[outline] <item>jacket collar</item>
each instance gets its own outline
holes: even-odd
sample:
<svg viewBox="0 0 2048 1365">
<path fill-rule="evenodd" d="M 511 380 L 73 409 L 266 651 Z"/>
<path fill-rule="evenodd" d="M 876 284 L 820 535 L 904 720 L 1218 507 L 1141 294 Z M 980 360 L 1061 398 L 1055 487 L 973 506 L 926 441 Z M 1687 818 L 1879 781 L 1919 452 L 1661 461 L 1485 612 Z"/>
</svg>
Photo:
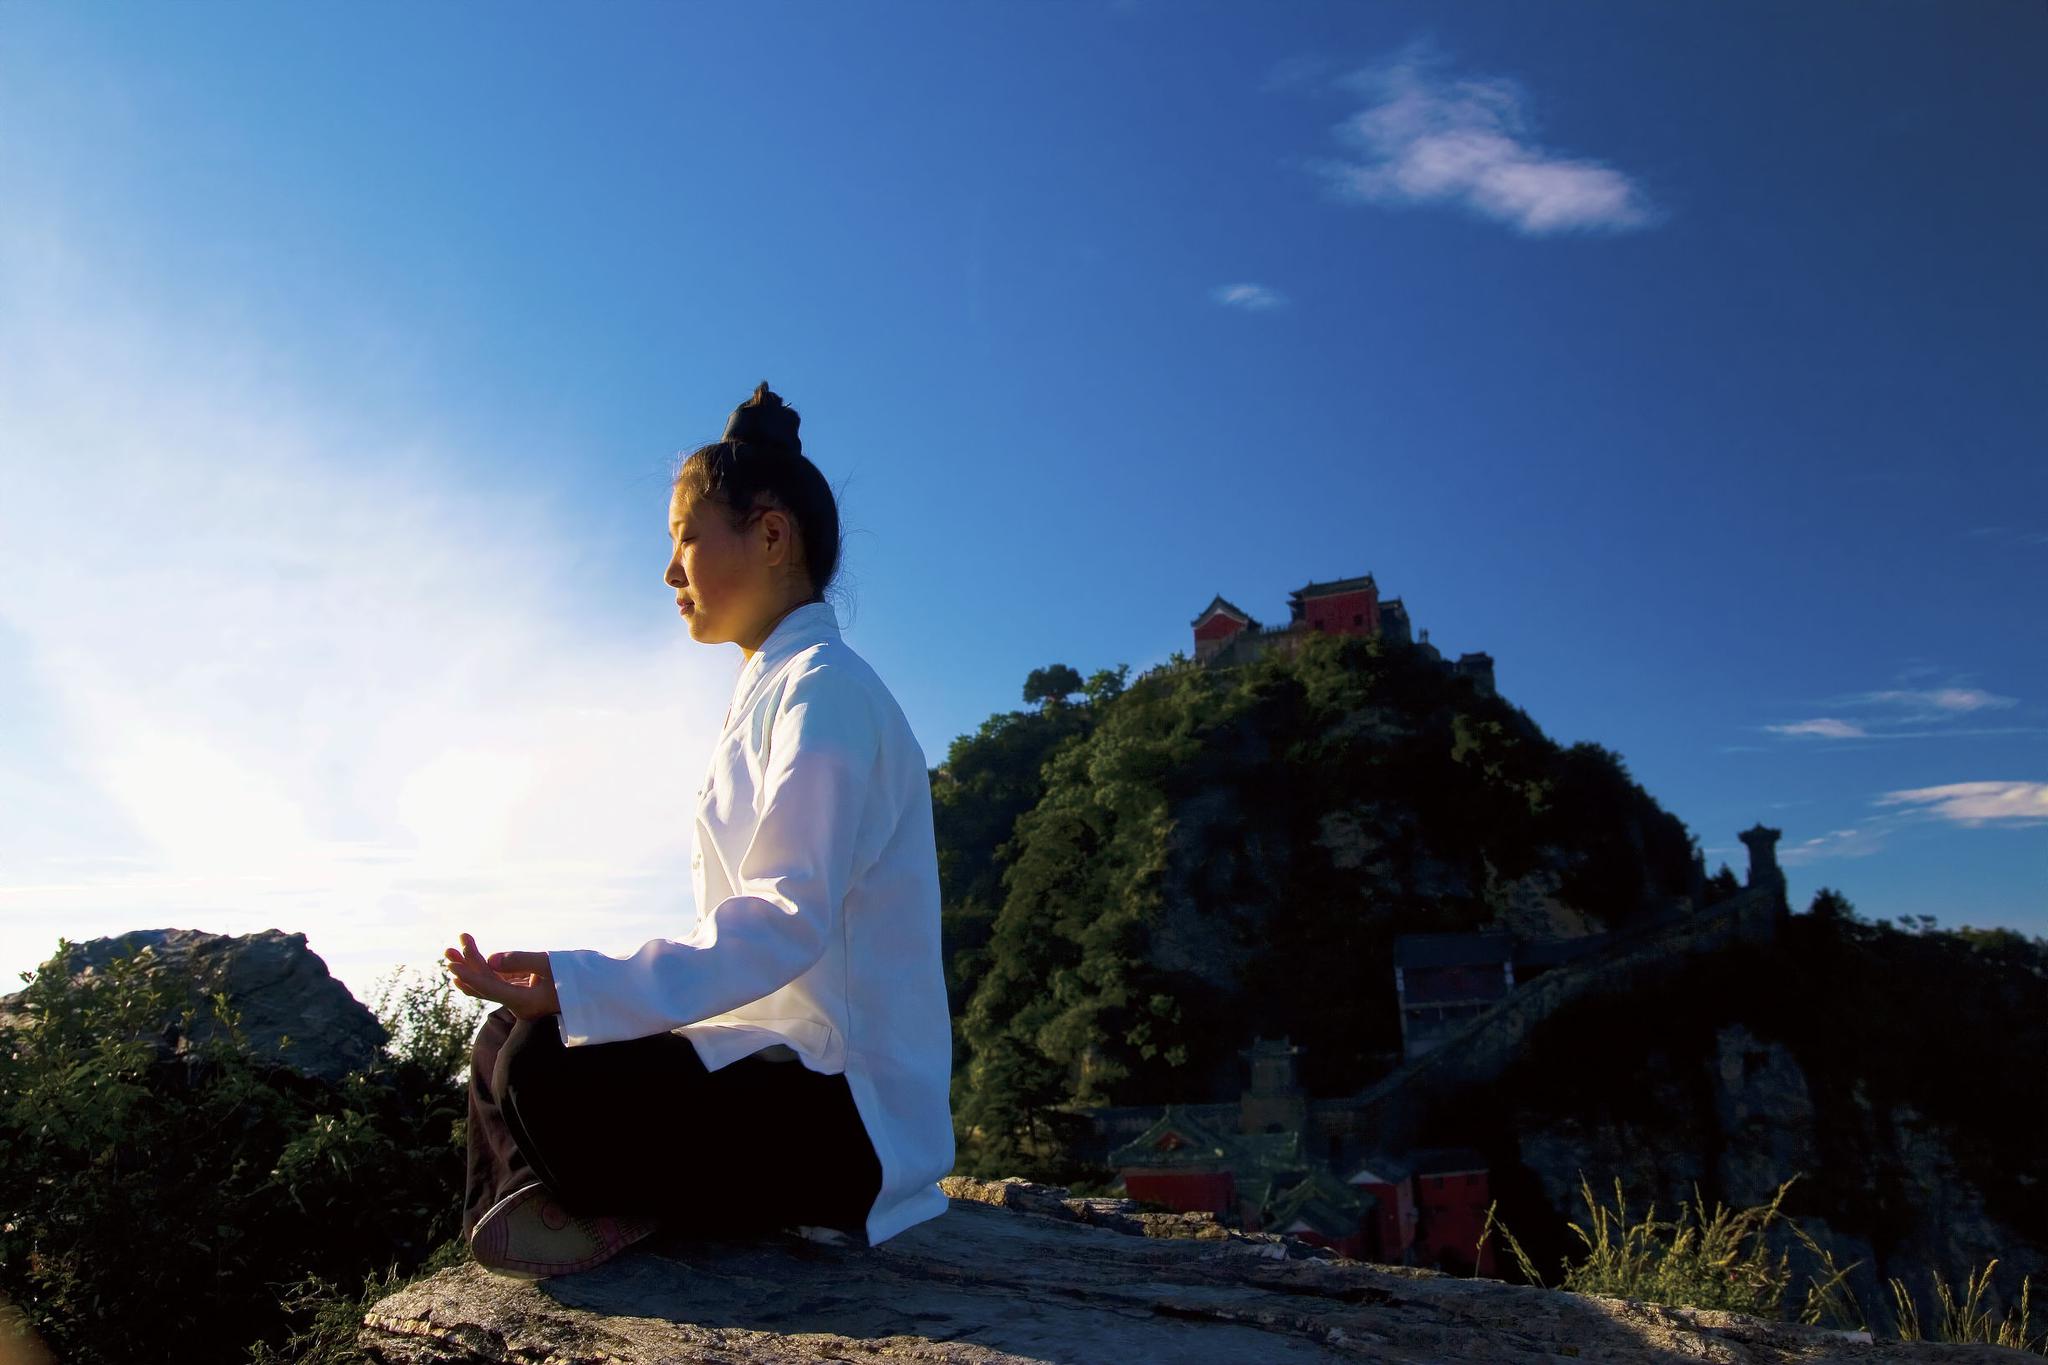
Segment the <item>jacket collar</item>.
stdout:
<svg viewBox="0 0 2048 1365">
<path fill-rule="evenodd" d="M 836 612 L 830 601 L 801 603 L 783 615 L 739 673 L 726 717 L 726 726 L 749 710 L 756 689 L 783 661 L 813 644 L 841 637 Z"/>
</svg>

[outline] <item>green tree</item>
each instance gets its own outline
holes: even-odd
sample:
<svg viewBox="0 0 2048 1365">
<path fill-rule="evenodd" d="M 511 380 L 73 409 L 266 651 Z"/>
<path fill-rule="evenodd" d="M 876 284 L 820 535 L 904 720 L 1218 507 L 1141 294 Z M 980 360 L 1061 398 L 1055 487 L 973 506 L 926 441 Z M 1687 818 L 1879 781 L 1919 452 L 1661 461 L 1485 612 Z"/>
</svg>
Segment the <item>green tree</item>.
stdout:
<svg viewBox="0 0 2048 1365">
<path fill-rule="evenodd" d="M 1832 888 L 1823 887 L 1817 891 L 1809 905 L 1808 913 L 1818 920 L 1860 922 L 1860 917 L 1847 897 Z"/>
<path fill-rule="evenodd" d="M 1120 664 L 1114 669 L 1099 670 L 1090 675 L 1083 688 L 1091 705 L 1104 706 L 1113 701 L 1122 694 L 1127 684 L 1129 664 Z"/>
<path fill-rule="evenodd" d="M 1083 680 L 1077 671 L 1065 664 L 1056 664 L 1031 671 L 1023 687 L 1023 700 L 1028 704 L 1037 704 L 1047 708 L 1063 705 L 1074 692 L 1082 690 Z"/>
</svg>

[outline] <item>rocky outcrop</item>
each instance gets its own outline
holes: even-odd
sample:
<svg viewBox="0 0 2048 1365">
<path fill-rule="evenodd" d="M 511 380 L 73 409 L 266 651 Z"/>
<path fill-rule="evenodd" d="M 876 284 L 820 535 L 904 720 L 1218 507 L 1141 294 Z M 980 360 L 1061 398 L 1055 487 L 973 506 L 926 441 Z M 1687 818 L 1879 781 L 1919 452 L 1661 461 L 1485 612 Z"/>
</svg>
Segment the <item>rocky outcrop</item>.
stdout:
<svg viewBox="0 0 2048 1365">
<path fill-rule="evenodd" d="M 1585 1175 L 1595 1198 L 1612 1209 L 1616 1177 L 1630 1195 L 1629 1222 L 1645 1217 L 1654 1199 L 1659 1217 L 1675 1217 L 1681 1203 L 1719 1202 L 1734 1210 L 1768 1204 L 1782 1183 L 1801 1175 L 1811 1184 L 1820 1168 L 1816 1109 L 1806 1072 L 1790 1049 L 1735 1022 L 1716 1031 L 1703 1085 L 1691 1085 L 1680 1069 L 1693 1063 L 1655 1053 L 1646 1078 L 1647 1098 L 1634 1111 L 1658 1117 L 1518 1112 L 1513 1119 L 1517 1154 L 1558 1214 L 1583 1224 L 1591 1218 L 1579 1183 Z M 1860 1118 L 1867 1132 L 1859 1139 L 1875 1201 L 1877 1186 L 1907 1192 L 1903 1234 L 1879 1240 L 1837 1208 L 1835 1220 L 1804 1211 L 1791 1215 L 1846 1274 L 1845 1285 L 1858 1303 L 1886 1323 L 1892 1310 L 1891 1278 L 1902 1280 L 1925 1315 L 1937 1313 L 1936 1274 L 1957 1289 L 1970 1273 L 1996 1261 L 1982 1306 L 2001 1316 L 2014 1307 L 2021 1279 L 2048 1280 L 2048 1252 L 2024 1232 L 1989 1215 L 1983 1194 L 1956 1167 L 1952 1134 L 1903 1104 L 1878 1113 L 1864 1103 Z M 1818 1258 L 1780 1221 L 1765 1233 L 1769 1253 L 1788 1257 L 1796 1298 L 1811 1277 L 1825 1278 Z M 1796 1183 L 1787 1194 L 1786 1211 L 1805 1205 L 1809 1190 Z"/>
<path fill-rule="evenodd" d="M 1493 912 L 1492 928 L 1508 931 L 1526 940 L 1578 937 L 1596 932 L 1601 927 L 1559 897 L 1569 863 L 1564 850 L 1549 845 L 1541 850 L 1542 860 L 1538 866 L 1512 879 L 1501 874 L 1490 858 L 1481 855 L 1484 875 L 1483 901 Z"/>
<path fill-rule="evenodd" d="M 1718 1030 L 1715 1040 L 1716 1054 L 1710 1061 L 1717 1127 L 1721 1137 L 1718 1170 L 1723 1197 L 1731 1204 L 1745 1207 L 1769 1202 L 1779 1184 L 1795 1171 L 1813 1172 L 1818 1166 L 1814 1105 L 1803 1068 L 1781 1042 L 1760 1040 L 1745 1026 L 1737 1022 Z"/>
<path fill-rule="evenodd" d="M 163 1020 L 160 1041 L 167 1056 L 183 1058 L 217 1030 L 207 999 L 222 990 L 240 1013 L 240 1026 L 255 1058 L 332 1084 L 377 1058 L 389 1037 L 372 1013 L 329 973 L 323 960 L 308 948 L 306 935 L 272 930 L 235 936 L 183 929 L 153 929 L 72 944 L 60 969 L 75 980 L 104 970 L 111 961 L 149 949 L 156 964 L 151 972 L 171 982 L 175 1011 Z M 22 991 L 0 998 L 0 1027 L 19 1026 L 26 1020 Z M 182 1033 L 178 1015 L 189 1005 L 200 1009 L 189 1037 Z"/>
<path fill-rule="evenodd" d="M 532 1283 L 495 1275 L 473 1264 L 440 1272 L 376 1302 L 366 1314 L 357 1344 L 382 1365 L 495 1362 L 718 1362 L 735 1365 L 878 1359 L 979 1365 L 1288 1362 L 1728 1362 L 2022 1362 L 2036 1357 L 2003 1348 L 1871 1342 L 1866 1335 L 1764 1321 L 1733 1313 L 1672 1308 L 1350 1260 L 1288 1237 L 1230 1231 L 1204 1215 L 1152 1214 L 1125 1200 L 1068 1198 L 1058 1187 L 947 1177 L 950 1211 L 870 1249 L 833 1247 L 789 1237 L 732 1242 L 655 1237 L 589 1272 Z"/>
</svg>

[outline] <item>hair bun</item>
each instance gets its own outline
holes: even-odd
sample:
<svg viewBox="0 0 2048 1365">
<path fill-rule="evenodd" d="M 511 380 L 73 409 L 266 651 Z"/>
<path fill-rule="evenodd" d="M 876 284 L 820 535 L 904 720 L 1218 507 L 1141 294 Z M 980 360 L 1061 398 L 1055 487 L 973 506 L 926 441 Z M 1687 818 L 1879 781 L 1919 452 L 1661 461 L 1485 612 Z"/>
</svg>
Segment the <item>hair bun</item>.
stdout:
<svg viewBox="0 0 2048 1365">
<path fill-rule="evenodd" d="M 765 379 L 757 386 L 756 391 L 731 412 L 722 440 L 782 445 L 794 453 L 801 453 L 801 439 L 798 433 L 800 418 L 796 410 L 785 405 L 782 399 L 769 389 Z"/>
</svg>

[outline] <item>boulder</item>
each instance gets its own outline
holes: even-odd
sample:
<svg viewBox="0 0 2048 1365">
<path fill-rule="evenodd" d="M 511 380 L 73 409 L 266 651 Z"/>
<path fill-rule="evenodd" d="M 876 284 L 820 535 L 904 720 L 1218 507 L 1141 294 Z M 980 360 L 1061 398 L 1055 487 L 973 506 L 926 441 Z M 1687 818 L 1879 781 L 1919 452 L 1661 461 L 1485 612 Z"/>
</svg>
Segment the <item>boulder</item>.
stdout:
<svg viewBox="0 0 2048 1365">
<path fill-rule="evenodd" d="M 870 1248 L 832 1246 L 788 1236 L 726 1241 L 656 1235 L 594 1270 L 529 1283 L 469 1265 L 439 1272 L 378 1300 L 365 1315 L 356 1344 L 380 1365 L 530 1361 L 782 1365 L 825 1360 L 910 1360 L 964 1365 L 1341 1362 L 1790 1362 L 2025 1362 L 2039 1357 L 1999 1347 L 1871 1342 L 1866 1334 L 1763 1321 L 1736 1313 L 1673 1308 L 1356 1261 L 1286 1236 L 1231 1231 L 1206 1215 L 1152 1213 L 1128 1200 L 1071 1198 L 1059 1187 L 948 1176 L 949 1211 Z"/>
<path fill-rule="evenodd" d="M 110 962 L 150 948 L 157 963 L 154 972 L 168 977 L 179 988 L 171 992 L 179 1013 L 188 1005 L 200 1006 L 190 1037 L 182 1034 L 178 1012 L 164 1019 L 161 1038 L 167 1056 L 183 1057 L 218 1030 L 207 1001 L 214 991 L 225 991 L 240 1015 L 240 1026 L 256 1058 L 321 1081 L 338 1084 L 349 1071 L 368 1065 L 379 1056 L 389 1036 L 371 1012 L 329 974 L 323 959 L 308 949 L 306 935 L 275 930 L 232 936 L 187 929 L 152 929 L 72 944 L 59 969 L 75 979 L 103 970 Z M 0 997 L 0 1027 L 19 1026 L 27 1020 L 22 992 Z"/>
</svg>

